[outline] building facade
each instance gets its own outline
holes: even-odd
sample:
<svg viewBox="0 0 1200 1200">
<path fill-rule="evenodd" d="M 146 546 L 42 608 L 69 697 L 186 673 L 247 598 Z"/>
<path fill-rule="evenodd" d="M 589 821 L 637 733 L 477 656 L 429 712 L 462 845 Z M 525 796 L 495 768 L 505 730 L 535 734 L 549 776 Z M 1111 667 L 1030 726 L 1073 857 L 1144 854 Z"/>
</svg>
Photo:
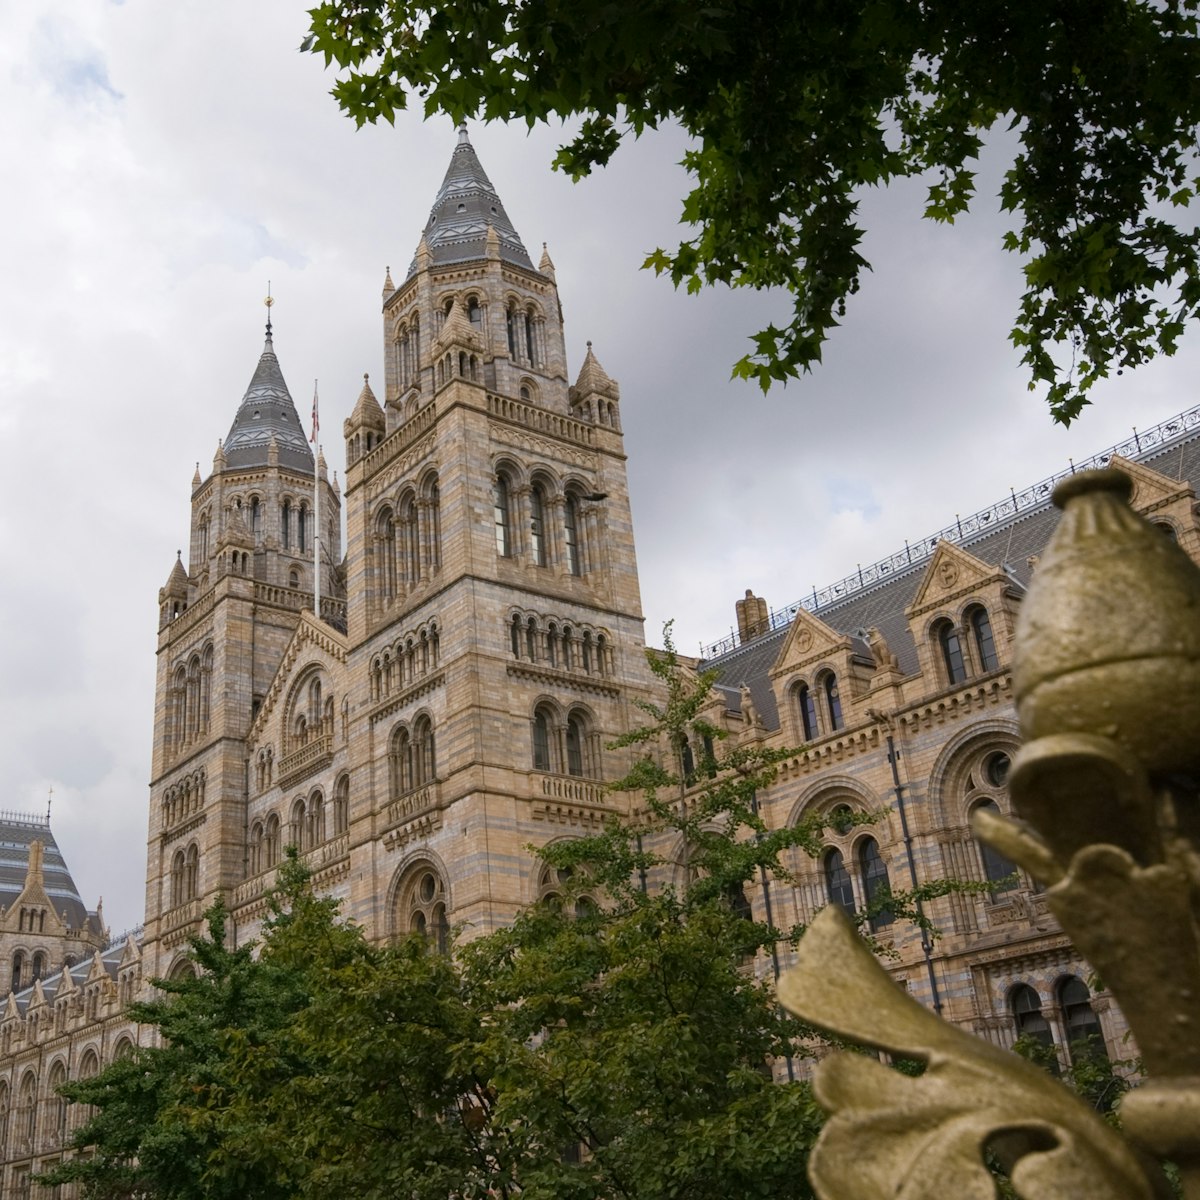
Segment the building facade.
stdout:
<svg viewBox="0 0 1200 1200">
<path fill-rule="evenodd" d="M 385 374 L 377 394 L 367 377 L 345 425 L 345 490 L 306 438 L 268 328 L 265 346 L 207 476 L 192 479 L 189 552 L 161 588 L 144 930 L 114 940 L 76 894 L 45 822 L 0 823 L 6 858 L 0 877 L 0 966 L 10 987 L 0 1026 L 0 1189 L 7 1198 L 31 1195 L 30 1176 L 62 1154 L 74 1118 L 53 1090 L 63 1079 L 87 1076 L 148 1038 L 123 1012 L 152 980 L 186 968 L 186 942 L 210 902 L 224 896 L 238 944 L 256 936 L 284 849 L 295 844 L 317 881 L 374 940 L 417 929 L 440 945 L 457 925 L 470 937 L 499 927 L 552 886 L 529 847 L 593 831 L 626 803 L 602 787 L 630 764 L 607 744 L 637 721 L 636 702 L 656 695 L 648 672 L 617 386 L 590 350 L 570 383 L 554 266 L 545 250 L 535 266 L 463 131 L 405 278 L 383 283 Z M 776 615 L 751 593 L 737 603 L 738 632 L 703 663 L 719 672 L 708 715 L 734 738 L 793 747 L 761 809 L 776 826 L 816 811 L 828 816 L 826 849 L 747 897 L 781 926 L 806 921 L 827 902 L 861 909 L 879 890 L 950 875 L 995 884 L 978 895 L 950 895 L 928 907 L 941 936 L 933 941 L 881 912 L 872 926 L 894 951 L 889 969 L 920 1000 L 1002 1045 L 1024 1032 L 1066 1049 L 1078 1035 L 1099 1035 L 1112 1058 L 1126 1056 L 1123 1021 L 1072 950 L 1032 882 L 970 839 L 968 818 L 981 805 L 1007 812 L 1006 771 L 1018 740 L 1010 679 L 1014 616 L 1055 520 L 1046 487 L 1004 510 Z M 1135 478 L 1135 504 L 1200 558 L 1192 475 L 1200 469 L 1199 421 L 1182 422 L 1120 464 Z M 881 813 L 872 826 L 842 823 L 841 807 Z"/>
</svg>

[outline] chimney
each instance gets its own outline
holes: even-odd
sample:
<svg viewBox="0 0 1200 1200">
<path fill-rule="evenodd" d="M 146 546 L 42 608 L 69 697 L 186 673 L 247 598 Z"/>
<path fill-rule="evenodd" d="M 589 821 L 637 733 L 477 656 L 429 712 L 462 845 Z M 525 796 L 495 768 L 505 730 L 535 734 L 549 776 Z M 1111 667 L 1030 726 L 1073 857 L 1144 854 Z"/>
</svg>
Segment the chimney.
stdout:
<svg viewBox="0 0 1200 1200">
<path fill-rule="evenodd" d="M 750 588 L 745 591 L 745 598 L 736 602 L 737 626 L 741 643 L 746 643 L 768 631 L 769 627 L 769 616 L 767 603 L 764 598 L 756 597 Z"/>
</svg>

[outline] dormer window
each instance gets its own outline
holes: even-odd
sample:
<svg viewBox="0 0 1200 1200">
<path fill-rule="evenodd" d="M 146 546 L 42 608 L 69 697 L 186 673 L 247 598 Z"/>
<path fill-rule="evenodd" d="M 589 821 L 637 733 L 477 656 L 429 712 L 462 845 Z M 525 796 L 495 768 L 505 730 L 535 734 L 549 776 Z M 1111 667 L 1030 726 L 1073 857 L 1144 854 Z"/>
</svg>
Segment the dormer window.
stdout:
<svg viewBox="0 0 1200 1200">
<path fill-rule="evenodd" d="M 980 605 L 970 610 L 968 614 L 968 622 L 973 636 L 981 670 L 988 672 L 998 669 L 999 663 L 988 612 Z"/>
<path fill-rule="evenodd" d="M 950 621 L 942 621 L 935 627 L 936 637 L 940 648 L 948 682 L 952 685 L 964 682 L 967 678 L 967 671 L 958 631 Z"/>
</svg>

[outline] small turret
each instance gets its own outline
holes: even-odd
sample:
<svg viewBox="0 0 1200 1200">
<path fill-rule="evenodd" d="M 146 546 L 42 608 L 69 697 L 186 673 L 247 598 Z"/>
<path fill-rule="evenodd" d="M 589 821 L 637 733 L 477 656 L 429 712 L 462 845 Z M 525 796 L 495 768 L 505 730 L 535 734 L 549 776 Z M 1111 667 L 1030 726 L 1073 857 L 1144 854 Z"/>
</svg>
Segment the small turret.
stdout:
<svg viewBox="0 0 1200 1200">
<path fill-rule="evenodd" d="M 548 277 L 552 280 L 556 279 L 554 264 L 548 252 L 546 243 L 544 241 L 543 246 L 543 251 L 538 266 L 540 272 Z"/>
<path fill-rule="evenodd" d="M 435 350 L 440 351 L 452 346 L 482 351 L 483 343 L 480 333 L 468 320 L 456 296 L 435 342 Z"/>
<path fill-rule="evenodd" d="M 370 452 L 386 436 L 386 417 L 369 383 L 369 374 L 363 373 L 363 385 L 352 413 L 343 423 L 343 430 L 347 445 L 347 464 L 351 465 L 365 454 Z"/>
<path fill-rule="evenodd" d="M 395 290 L 395 286 L 390 273 L 390 265 L 385 268 L 385 279 L 382 288 L 382 297 L 385 304 Z"/>
<path fill-rule="evenodd" d="M 160 588 L 158 599 L 160 610 L 160 629 L 187 609 L 189 582 L 186 570 L 182 566 L 181 551 L 177 551 L 177 558 L 164 587 Z"/>
<path fill-rule="evenodd" d="M 601 425 L 607 425 L 619 431 L 619 386 L 604 370 L 595 355 L 590 340 L 587 344 L 587 353 L 576 382 L 569 392 L 570 405 L 582 419 Z"/>
<path fill-rule="evenodd" d="M 193 492 L 201 486 L 202 480 L 199 469 L 199 464 L 197 460 L 192 481 L 192 488 Z"/>
<path fill-rule="evenodd" d="M 214 455 L 213 464 L 213 474 L 219 474 L 224 470 L 227 464 L 227 461 L 223 445 L 223 441 L 219 438 L 217 449 Z"/>
</svg>

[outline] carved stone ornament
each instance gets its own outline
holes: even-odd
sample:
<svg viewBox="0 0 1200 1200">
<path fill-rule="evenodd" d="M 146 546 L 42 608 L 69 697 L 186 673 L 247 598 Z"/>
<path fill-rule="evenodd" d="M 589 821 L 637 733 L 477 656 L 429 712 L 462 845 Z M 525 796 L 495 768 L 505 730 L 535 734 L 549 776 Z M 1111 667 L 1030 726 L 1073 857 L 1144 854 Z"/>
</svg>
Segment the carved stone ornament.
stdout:
<svg viewBox="0 0 1200 1200">
<path fill-rule="evenodd" d="M 859 1055 L 837 1054 L 819 1064 L 815 1081 L 817 1099 L 833 1113 L 810 1160 L 810 1178 L 822 1199 L 994 1197 L 994 1181 L 983 1163 L 986 1149 L 1002 1162 L 1022 1200 L 1171 1196 L 1158 1159 L 1175 1163 L 1184 1198 L 1200 1200 L 1200 572 L 1184 552 L 1129 509 L 1130 479 L 1117 470 L 1079 473 L 1058 486 L 1053 499 L 1065 514 L 1039 565 L 1020 612 L 1013 686 L 1025 743 L 1016 757 L 1008 784 L 1019 822 L 982 809 L 972 821 L 976 834 L 1044 884 L 1047 905 L 1117 999 L 1138 1040 L 1148 1078 L 1121 1103 L 1122 1136 L 1057 1081 L 1017 1056 L 949 1026 L 898 990 L 839 911 L 826 909 L 802 939 L 798 966 L 780 981 L 780 1000 L 798 1016 L 841 1037 L 926 1062 L 924 1075 L 910 1079 Z"/>
</svg>

